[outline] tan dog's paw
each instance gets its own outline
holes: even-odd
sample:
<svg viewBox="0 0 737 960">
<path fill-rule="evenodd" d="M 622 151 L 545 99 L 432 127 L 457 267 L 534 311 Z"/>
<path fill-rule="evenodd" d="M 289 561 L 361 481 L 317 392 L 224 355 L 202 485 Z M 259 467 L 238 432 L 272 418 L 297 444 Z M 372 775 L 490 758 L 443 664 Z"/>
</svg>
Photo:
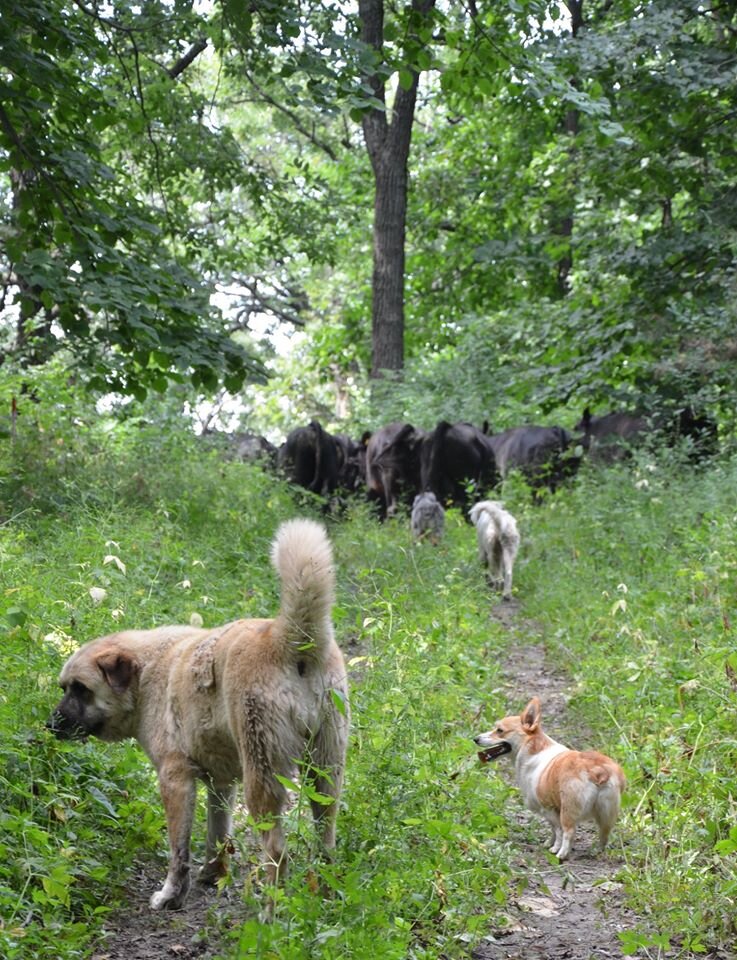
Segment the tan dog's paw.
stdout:
<svg viewBox="0 0 737 960">
<path fill-rule="evenodd" d="M 197 876 L 197 883 L 204 885 L 214 885 L 229 873 L 227 855 L 226 853 L 225 858 L 217 857 L 203 865 L 200 869 Z"/>
<path fill-rule="evenodd" d="M 187 893 L 187 887 L 176 890 L 167 878 L 163 888 L 152 895 L 149 902 L 150 908 L 154 910 L 173 910 L 180 909 L 183 903 Z"/>
</svg>

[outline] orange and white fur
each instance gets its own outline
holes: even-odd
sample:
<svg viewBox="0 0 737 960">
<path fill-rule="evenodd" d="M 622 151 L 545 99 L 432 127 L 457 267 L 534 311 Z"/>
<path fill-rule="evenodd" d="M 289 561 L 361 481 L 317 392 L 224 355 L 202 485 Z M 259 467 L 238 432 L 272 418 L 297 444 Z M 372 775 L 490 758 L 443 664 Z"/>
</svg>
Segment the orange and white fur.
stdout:
<svg viewBox="0 0 737 960">
<path fill-rule="evenodd" d="M 470 520 L 476 528 L 479 558 L 487 567 L 489 577 L 495 587 L 501 586 L 503 599 L 511 600 L 513 568 L 520 542 L 520 537 L 515 519 L 504 507 L 500 501 L 483 500 L 474 504 L 469 511 Z"/>
<path fill-rule="evenodd" d="M 540 701 L 534 696 L 520 716 L 509 716 L 499 720 L 494 730 L 475 737 L 473 742 L 485 749 L 478 753 L 481 760 L 486 762 L 508 751 L 515 760 L 517 784 L 529 809 L 544 816 L 553 828 L 552 852 L 562 861 L 568 858 L 573 845 L 577 824 L 591 819 L 598 825 L 601 850 L 605 848 L 620 810 L 621 795 L 626 785 L 624 773 L 615 761 L 599 752 L 572 750 L 550 738 L 542 731 Z"/>
</svg>

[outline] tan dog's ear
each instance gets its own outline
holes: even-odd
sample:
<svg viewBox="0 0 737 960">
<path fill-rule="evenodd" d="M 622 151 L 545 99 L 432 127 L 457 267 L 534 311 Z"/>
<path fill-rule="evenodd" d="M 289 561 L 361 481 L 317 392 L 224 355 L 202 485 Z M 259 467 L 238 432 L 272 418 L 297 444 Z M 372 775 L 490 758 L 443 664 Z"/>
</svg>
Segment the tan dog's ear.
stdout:
<svg viewBox="0 0 737 960">
<path fill-rule="evenodd" d="M 533 697 L 521 715 L 521 724 L 525 732 L 529 734 L 533 734 L 538 730 L 540 723 L 540 714 L 541 714 L 539 698 Z"/>
<path fill-rule="evenodd" d="M 97 660 L 97 664 L 109 686 L 117 694 L 122 694 L 127 691 L 138 672 L 139 668 L 138 662 L 132 657 L 119 651 L 111 651 L 100 655 Z"/>
</svg>

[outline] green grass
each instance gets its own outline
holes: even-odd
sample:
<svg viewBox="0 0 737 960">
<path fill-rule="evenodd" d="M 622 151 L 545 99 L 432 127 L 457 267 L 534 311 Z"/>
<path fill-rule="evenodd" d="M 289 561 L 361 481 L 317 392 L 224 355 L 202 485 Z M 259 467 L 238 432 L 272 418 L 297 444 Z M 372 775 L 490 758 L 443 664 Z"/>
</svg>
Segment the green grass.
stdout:
<svg viewBox="0 0 737 960">
<path fill-rule="evenodd" d="M 0 666 L 6 679 L 0 699 L 0 731 L 6 748 L 0 766 L 0 954 L 11 959 L 32 956 L 83 957 L 125 881 L 125 865 L 135 858 L 160 858 L 165 846 L 164 822 L 151 768 L 134 745 L 60 744 L 44 731 L 62 659 L 81 641 L 121 627 L 187 621 L 195 613 L 212 625 L 237 615 L 271 615 L 279 592 L 267 558 L 269 543 L 280 520 L 316 508 L 297 505 L 284 487 L 256 469 L 222 462 L 176 432 L 137 428 L 79 434 L 51 421 L 42 436 L 21 436 L 3 474 L 0 540 Z M 241 866 L 246 889 L 241 922 L 220 927 L 224 958 L 462 958 L 485 931 L 504 924 L 506 900 L 517 890 L 516 851 L 502 810 L 519 802 L 504 779 L 478 767 L 469 737 L 488 721 L 521 705 L 504 702 L 500 671 L 509 637 L 492 619 L 471 529 L 452 511 L 442 546 L 412 548 L 406 520 L 380 524 L 360 504 L 329 525 L 338 564 L 337 631 L 351 668 L 353 726 L 335 862 L 316 868 L 311 858 L 314 839 L 307 816 L 289 815 L 293 867 L 270 928 L 257 924 L 258 898 Z M 524 535 L 515 584 L 526 616 L 537 620 L 551 656 L 575 681 L 571 711 L 625 767 L 630 784 L 616 842 L 625 859 L 618 876 L 645 925 L 628 933 L 630 946 L 664 939 L 696 951 L 734 938 L 737 787 L 737 698 L 733 633 L 737 595 L 737 465 L 730 463 L 696 474 L 670 462 L 590 474 L 537 509 L 514 483 L 504 492 Z M 91 587 L 106 591 L 99 603 L 90 594 Z"/>
<path fill-rule="evenodd" d="M 596 728 L 618 730 L 621 756 L 631 780 L 627 809 L 627 889 L 636 910 L 653 918 L 653 926 L 693 951 L 734 938 L 737 890 L 735 867 L 737 804 L 737 652 L 733 635 L 737 608 L 737 552 L 734 533 L 737 514 L 737 474 L 734 463 L 716 465 L 699 473 L 650 460 L 635 468 L 588 475 L 547 513 L 541 535 L 535 542 L 527 565 L 559 570 L 559 578 L 546 575 L 526 578 L 525 610 L 544 623 L 547 646 L 579 682 L 573 706 Z"/>
</svg>

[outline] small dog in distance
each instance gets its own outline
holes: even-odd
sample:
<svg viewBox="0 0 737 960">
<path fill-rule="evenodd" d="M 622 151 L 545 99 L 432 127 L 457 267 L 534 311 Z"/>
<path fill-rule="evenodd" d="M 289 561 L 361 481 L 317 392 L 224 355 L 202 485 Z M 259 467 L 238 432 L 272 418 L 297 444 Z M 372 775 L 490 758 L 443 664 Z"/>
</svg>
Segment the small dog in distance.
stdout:
<svg viewBox="0 0 737 960">
<path fill-rule="evenodd" d="M 578 823 L 592 819 L 598 825 L 601 850 L 605 848 L 620 810 L 621 795 L 626 785 L 625 775 L 619 765 L 612 759 L 598 752 L 572 750 L 550 738 L 542 731 L 540 700 L 534 696 L 520 716 L 508 716 L 498 721 L 493 730 L 475 737 L 474 742 L 483 749 L 477 755 L 484 764 L 509 752 L 515 761 L 517 783 L 527 807 L 534 812 L 542 814 L 553 827 L 551 852 L 562 862 L 570 855 Z"/>
<path fill-rule="evenodd" d="M 512 585 L 513 569 L 520 542 L 520 537 L 515 519 L 504 507 L 502 502 L 486 500 L 475 503 L 469 511 L 470 520 L 476 528 L 479 558 L 487 567 L 490 580 L 495 588 L 501 587 L 503 600 L 510 600 L 512 595 Z"/>
<path fill-rule="evenodd" d="M 411 514 L 411 530 L 413 539 L 417 541 L 429 539 L 434 546 L 438 543 L 444 532 L 445 513 L 443 508 L 433 492 L 427 491 L 417 495 L 414 499 Z"/>
</svg>

